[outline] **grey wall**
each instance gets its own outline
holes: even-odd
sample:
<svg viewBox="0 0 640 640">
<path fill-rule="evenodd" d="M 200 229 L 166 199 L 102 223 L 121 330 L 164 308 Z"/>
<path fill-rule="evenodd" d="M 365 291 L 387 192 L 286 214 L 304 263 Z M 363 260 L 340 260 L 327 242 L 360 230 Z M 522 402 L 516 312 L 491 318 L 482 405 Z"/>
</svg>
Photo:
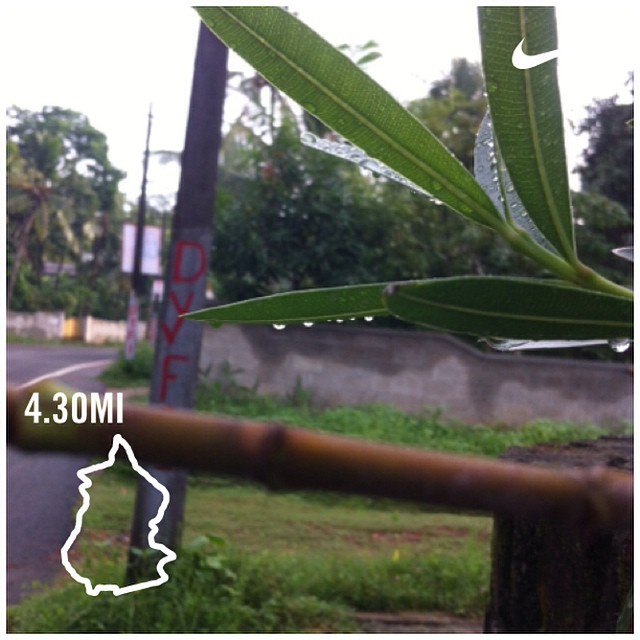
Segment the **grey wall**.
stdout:
<svg viewBox="0 0 640 640">
<path fill-rule="evenodd" d="M 23 312 L 7 311 L 6 318 L 6 330 L 18 336 L 42 339 L 61 339 L 63 335 L 65 317 L 64 312 Z"/>
<path fill-rule="evenodd" d="M 447 335 L 406 332 L 332 325 L 316 325 L 311 328 L 291 326 L 279 331 L 270 327 L 226 325 L 219 329 L 205 328 L 200 366 L 205 368 L 211 365 L 211 377 L 215 376 L 226 361 L 233 369 L 242 369 L 235 377 L 239 383 L 250 386 L 258 381 L 260 393 L 278 395 L 290 394 L 298 380 L 316 402 L 327 405 L 373 403 L 387 403 L 411 412 L 418 412 L 427 407 L 442 407 L 446 415 L 470 424 L 478 422 L 516 424 L 539 418 L 615 425 L 632 418 L 632 379 L 629 367 L 623 364 L 598 363 L 514 354 L 484 354 Z"/>
</svg>

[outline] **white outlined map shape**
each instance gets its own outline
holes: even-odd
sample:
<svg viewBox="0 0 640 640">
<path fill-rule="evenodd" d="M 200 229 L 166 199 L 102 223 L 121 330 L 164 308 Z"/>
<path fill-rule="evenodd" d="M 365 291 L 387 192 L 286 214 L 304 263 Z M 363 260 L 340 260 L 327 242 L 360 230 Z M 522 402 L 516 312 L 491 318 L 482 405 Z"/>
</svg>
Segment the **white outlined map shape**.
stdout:
<svg viewBox="0 0 640 640">
<path fill-rule="evenodd" d="M 61 550 L 61 559 L 64 566 L 73 579 L 85 586 L 86 594 L 96 596 L 103 591 L 111 591 L 116 596 L 158 586 L 168 581 L 169 577 L 163 569 L 164 565 L 175 560 L 177 556 L 173 551 L 155 540 L 158 530 L 157 525 L 162 519 L 170 500 L 170 495 L 167 489 L 145 470 L 138 463 L 129 444 L 120 434 L 116 434 L 113 439 L 113 443 L 106 461 L 78 470 L 77 477 L 82 481 L 79 490 L 83 497 L 83 502 L 76 515 L 75 527 Z M 112 584 L 100 584 L 92 585 L 91 580 L 80 575 L 69 562 L 68 553 L 81 530 L 83 517 L 90 505 L 90 496 L 86 490 L 92 486 L 92 482 L 86 475 L 113 466 L 116 453 L 120 447 L 124 449 L 133 469 L 158 490 L 162 495 L 162 501 L 156 516 L 149 521 L 148 547 L 162 552 L 165 556 L 158 561 L 156 569 L 160 577 L 156 579 L 122 587 Z"/>
</svg>

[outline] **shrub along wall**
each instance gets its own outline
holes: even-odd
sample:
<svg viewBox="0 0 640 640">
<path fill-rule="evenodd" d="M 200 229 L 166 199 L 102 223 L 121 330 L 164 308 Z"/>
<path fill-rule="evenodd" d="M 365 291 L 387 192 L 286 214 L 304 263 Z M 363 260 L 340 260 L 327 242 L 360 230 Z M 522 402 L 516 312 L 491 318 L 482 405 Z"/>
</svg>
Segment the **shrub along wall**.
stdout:
<svg viewBox="0 0 640 640">
<path fill-rule="evenodd" d="M 614 426 L 632 419 L 632 378 L 630 368 L 624 364 L 591 362 L 509 353 L 484 354 L 447 335 L 334 325 L 290 326 L 280 331 L 270 327 L 226 325 L 219 329 L 205 328 L 200 366 L 214 378 L 226 363 L 236 372 L 236 381 L 247 386 L 258 385 L 259 393 L 287 395 L 298 385 L 311 392 L 313 400 L 323 405 L 386 403 L 411 412 L 419 412 L 426 408 L 441 407 L 445 416 L 467 423 L 518 424 L 539 418 Z"/>
</svg>

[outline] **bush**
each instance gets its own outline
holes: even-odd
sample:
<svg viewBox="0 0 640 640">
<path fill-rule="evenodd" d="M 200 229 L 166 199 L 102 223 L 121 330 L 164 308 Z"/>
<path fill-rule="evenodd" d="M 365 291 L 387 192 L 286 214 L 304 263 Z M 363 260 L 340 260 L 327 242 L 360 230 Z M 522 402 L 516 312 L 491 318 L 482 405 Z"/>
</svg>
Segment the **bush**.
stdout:
<svg viewBox="0 0 640 640">
<path fill-rule="evenodd" d="M 115 362 L 103 372 L 99 377 L 104 384 L 114 387 L 125 386 L 140 386 L 147 385 L 150 381 L 153 370 L 154 362 L 154 349 L 152 345 L 145 341 L 140 341 L 137 345 L 133 360 L 127 360 L 124 353 L 124 349 L 121 349 Z"/>
</svg>

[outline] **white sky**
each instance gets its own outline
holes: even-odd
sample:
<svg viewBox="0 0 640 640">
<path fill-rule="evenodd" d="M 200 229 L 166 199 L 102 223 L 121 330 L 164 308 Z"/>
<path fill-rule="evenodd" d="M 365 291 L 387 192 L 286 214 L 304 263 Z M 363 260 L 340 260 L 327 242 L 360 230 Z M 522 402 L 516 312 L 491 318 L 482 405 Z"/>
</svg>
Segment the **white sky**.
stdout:
<svg viewBox="0 0 640 640">
<path fill-rule="evenodd" d="M 132 202 L 137 199 L 140 188 L 148 106 L 153 103 L 154 120 L 150 148 L 182 150 L 199 18 L 187 3 L 177 1 L 81 2 L 68 0 L 34 1 L 5 0 L 2 4 L 3 103 L 33 110 L 50 104 L 72 109 L 87 115 L 92 125 L 107 136 L 112 164 L 129 175 L 120 185 Z M 333 44 L 361 44 L 373 38 L 384 57 L 368 66 L 368 72 L 402 102 L 424 96 L 431 83 L 447 74 L 454 56 L 480 61 L 475 3 L 464 1 L 421 2 L 404 0 L 290 2 L 289 8 Z M 611 0 L 595 3 L 566 1 L 556 3 L 560 45 L 559 72 L 565 116 L 579 123 L 586 107 L 594 98 L 605 98 L 617 93 L 627 101 L 630 95 L 623 85 L 633 67 L 638 35 L 636 3 L 631 0 Z M 156 162 L 151 164 L 149 194 L 172 194 L 177 188 L 177 168 L 163 168 Z M 577 139 L 566 129 L 569 161 L 572 166 L 586 140 Z M 233 55 L 229 63 L 232 69 L 247 68 Z"/>
</svg>

